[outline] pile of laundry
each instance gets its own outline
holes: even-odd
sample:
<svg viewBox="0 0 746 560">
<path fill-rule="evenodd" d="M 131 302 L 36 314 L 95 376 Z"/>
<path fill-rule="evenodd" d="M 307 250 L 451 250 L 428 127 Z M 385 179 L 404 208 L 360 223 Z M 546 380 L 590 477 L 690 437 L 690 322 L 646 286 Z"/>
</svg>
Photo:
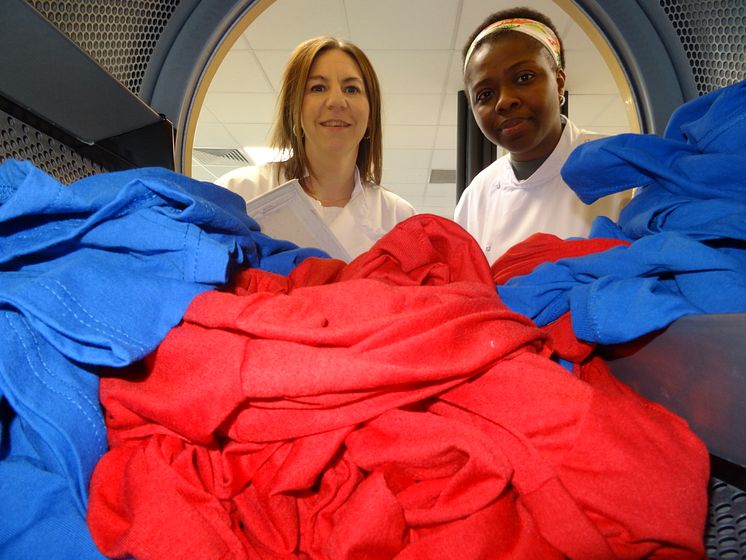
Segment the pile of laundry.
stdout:
<svg viewBox="0 0 746 560">
<path fill-rule="evenodd" d="M 98 558 L 440 559 L 444 558 L 702 558 L 709 474 L 708 450 L 680 417 L 642 398 L 614 378 L 596 350 L 599 344 L 625 343 L 689 313 L 746 311 L 744 180 L 730 165 L 744 166 L 744 95 L 743 83 L 686 104 L 674 114 L 664 136 L 625 135 L 588 144 L 572 155 L 562 174 L 586 201 L 632 185 L 639 191 L 616 224 L 600 218 L 589 239 L 563 240 L 540 234 L 517 245 L 495 262 L 488 264 L 475 241 L 452 221 L 426 214 L 409 218 L 350 264 L 263 235 L 236 194 L 165 170 L 145 169 L 99 175 L 64 187 L 29 163 L 8 161 L 0 165 L 0 224 L 3 345 L 0 366 L 0 556 Z M 726 282 L 728 294 L 708 294 L 704 282 Z"/>
</svg>

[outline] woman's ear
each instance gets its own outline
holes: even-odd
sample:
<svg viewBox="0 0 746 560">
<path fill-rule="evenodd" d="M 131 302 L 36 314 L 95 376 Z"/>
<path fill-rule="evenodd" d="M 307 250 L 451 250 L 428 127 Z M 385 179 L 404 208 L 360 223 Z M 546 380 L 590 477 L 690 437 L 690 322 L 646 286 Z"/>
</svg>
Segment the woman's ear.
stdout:
<svg viewBox="0 0 746 560">
<path fill-rule="evenodd" d="M 565 82 L 566 78 L 565 73 L 563 69 L 558 69 L 556 75 L 557 85 L 559 98 L 564 96 Z"/>
</svg>

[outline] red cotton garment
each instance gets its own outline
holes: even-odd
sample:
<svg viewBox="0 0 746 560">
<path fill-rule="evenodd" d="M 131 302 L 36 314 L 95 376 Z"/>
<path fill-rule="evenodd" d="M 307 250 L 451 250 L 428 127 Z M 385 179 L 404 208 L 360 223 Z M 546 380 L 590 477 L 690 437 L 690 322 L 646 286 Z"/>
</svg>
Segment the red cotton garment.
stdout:
<svg viewBox="0 0 746 560">
<path fill-rule="evenodd" d="M 548 334 L 500 303 L 487 262 L 473 239 L 455 223 L 434 216 L 418 215 L 402 223 L 349 265 L 330 259 L 307 259 L 286 278 L 257 270 L 243 270 L 229 291 L 201 294 L 155 352 L 120 376 L 103 378 L 100 388 L 111 449 L 95 468 L 87 518 L 95 542 L 107 557 L 125 558 L 401 559 L 699 558 L 706 505 L 707 455 L 703 445 L 680 419 L 626 391 L 599 390 L 552 362 Z"/>
</svg>

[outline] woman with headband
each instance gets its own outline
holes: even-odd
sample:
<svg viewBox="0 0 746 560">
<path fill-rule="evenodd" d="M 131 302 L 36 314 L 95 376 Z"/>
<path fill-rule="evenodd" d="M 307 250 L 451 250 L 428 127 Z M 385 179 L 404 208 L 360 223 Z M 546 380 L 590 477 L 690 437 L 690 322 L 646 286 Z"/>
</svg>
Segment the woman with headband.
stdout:
<svg viewBox="0 0 746 560">
<path fill-rule="evenodd" d="M 564 98 L 565 75 L 562 43 L 551 20 L 537 11 L 526 8 L 517 8 L 494 13 L 472 34 L 464 50 L 464 78 L 466 93 L 474 116 L 485 137 L 508 152 L 478 174 L 464 192 L 455 210 L 455 220 L 476 238 L 491 264 L 510 247 L 537 232 L 550 233 L 562 238 L 587 236 L 594 217 L 604 214 L 615 220 L 630 194 L 621 193 L 603 198 L 592 205 L 585 205 L 564 182 L 560 175 L 561 166 L 575 146 L 602 136 L 580 129 L 560 113 Z"/>
</svg>

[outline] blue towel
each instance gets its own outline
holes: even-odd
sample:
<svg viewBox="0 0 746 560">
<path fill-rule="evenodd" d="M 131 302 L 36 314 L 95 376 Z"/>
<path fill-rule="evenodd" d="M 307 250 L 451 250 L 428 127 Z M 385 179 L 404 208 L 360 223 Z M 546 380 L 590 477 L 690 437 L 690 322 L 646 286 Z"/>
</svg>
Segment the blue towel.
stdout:
<svg viewBox="0 0 746 560">
<path fill-rule="evenodd" d="M 497 290 L 506 305 L 533 318 L 539 324 L 546 324 L 571 310 L 574 333 L 581 339 L 608 344 L 626 342 L 663 327 L 687 314 L 746 312 L 746 80 L 685 103 L 673 113 L 663 136 L 627 134 L 597 140 L 576 148 L 562 168 L 562 177 L 581 199 L 589 203 L 605 195 L 638 186 L 639 192 L 622 211 L 617 223 L 603 217 L 595 220 L 589 237 L 619 238 L 631 242 L 629 247 L 617 247 L 606 252 L 540 265 L 532 273 L 512 279 Z"/>
<path fill-rule="evenodd" d="M 122 367 L 148 355 L 180 320 L 189 303 L 199 293 L 225 285 L 235 267 L 254 267 L 286 275 L 308 256 L 327 256 L 316 249 L 301 249 L 291 243 L 270 238 L 260 232 L 257 223 L 246 214 L 243 198 L 223 188 L 155 167 L 92 176 L 66 187 L 29 163 L 10 160 L 0 166 L 0 454 L 0 558 L 45 558 L 53 551 L 61 558 L 99 558 L 85 524 L 88 482 L 96 463 L 106 450 L 106 431 L 98 399 L 98 366 Z"/>
</svg>

